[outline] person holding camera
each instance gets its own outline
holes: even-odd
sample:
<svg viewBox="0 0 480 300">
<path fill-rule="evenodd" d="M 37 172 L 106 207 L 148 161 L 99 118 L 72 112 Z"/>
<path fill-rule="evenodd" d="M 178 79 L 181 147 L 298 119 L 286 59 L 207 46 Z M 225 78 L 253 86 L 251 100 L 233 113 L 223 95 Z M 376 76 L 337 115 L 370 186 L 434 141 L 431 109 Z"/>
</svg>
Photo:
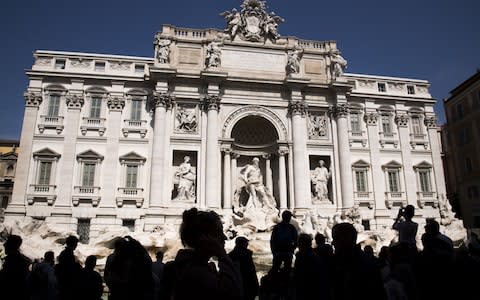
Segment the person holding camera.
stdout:
<svg viewBox="0 0 480 300">
<path fill-rule="evenodd" d="M 416 244 L 416 237 L 418 229 L 418 223 L 412 221 L 415 211 L 414 205 L 407 205 L 404 209 L 402 208 L 400 209 L 396 219 L 392 227 L 393 229 L 397 230 L 399 235 L 398 242 L 406 244 L 412 249 L 417 249 Z"/>
</svg>

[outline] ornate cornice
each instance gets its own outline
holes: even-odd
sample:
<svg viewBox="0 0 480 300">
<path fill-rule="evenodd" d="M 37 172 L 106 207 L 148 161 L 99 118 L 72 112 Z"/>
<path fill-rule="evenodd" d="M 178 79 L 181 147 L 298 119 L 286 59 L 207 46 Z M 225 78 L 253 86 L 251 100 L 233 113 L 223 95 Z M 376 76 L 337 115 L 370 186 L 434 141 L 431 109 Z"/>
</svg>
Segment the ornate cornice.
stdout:
<svg viewBox="0 0 480 300">
<path fill-rule="evenodd" d="M 166 109 L 170 109 L 172 108 L 175 101 L 175 96 L 169 93 L 155 93 L 153 96 L 153 104 L 155 108 L 158 107 L 163 107 Z"/>
<path fill-rule="evenodd" d="M 408 125 L 409 116 L 405 114 L 397 114 L 395 117 L 395 121 L 398 126 L 401 127 L 407 127 Z"/>
<path fill-rule="evenodd" d="M 217 95 L 209 95 L 207 94 L 204 98 L 204 100 L 203 107 L 205 111 L 216 110 L 218 111 L 220 107 L 220 105 L 221 97 Z"/>
<path fill-rule="evenodd" d="M 367 124 L 368 125 L 372 126 L 376 126 L 377 124 L 378 117 L 378 113 L 374 112 L 370 112 L 365 114 L 364 119 Z"/>
<path fill-rule="evenodd" d="M 308 106 L 305 102 L 301 101 L 293 101 L 291 102 L 290 102 L 288 107 L 290 115 L 300 115 L 305 116 L 307 112 L 308 108 Z"/>
<path fill-rule="evenodd" d="M 82 91 L 81 93 L 77 93 L 73 94 L 74 93 L 68 93 L 66 96 L 66 100 L 67 108 L 70 109 L 81 109 L 83 106 L 85 101 L 84 100 L 84 96 Z"/>
<path fill-rule="evenodd" d="M 123 109 L 125 105 L 125 100 L 123 96 L 110 96 L 112 95 L 108 96 L 107 105 L 110 110 L 123 110 Z"/>
<path fill-rule="evenodd" d="M 26 101 L 25 105 L 28 107 L 37 107 L 37 109 L 42 102 L 42 97 L 40 93 L 28 92 L 28 91 L 24 93 L 25 101 Z"/>
<path fill-rule="evenodd" d="M 425 116 L 424 123 L 427 127 L 428 128 L 436 128 L 438 127 L 437 122 L 437 120 L 435 116 Z"/>
<path fill-rule="evenodd" d="M 330 109 L 330 113 L 336 118 L 345 118 L 348 116 L 349 112 L 349 106 L 347 103 L 344 103 L 340 104 L 336 104 L 336 105 L 331 107 Z"/>
</svg>

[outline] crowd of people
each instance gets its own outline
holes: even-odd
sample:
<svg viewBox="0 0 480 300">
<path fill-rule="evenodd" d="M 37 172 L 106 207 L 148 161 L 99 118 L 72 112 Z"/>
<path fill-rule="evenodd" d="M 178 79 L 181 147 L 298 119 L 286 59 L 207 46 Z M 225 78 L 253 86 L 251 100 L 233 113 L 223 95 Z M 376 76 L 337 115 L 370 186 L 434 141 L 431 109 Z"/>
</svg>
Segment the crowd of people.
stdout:
<svg viewBox="0 0 480 300">
<path fill-rule="evenodd" d="M 107 293 L 110 300 L 143 299 L 147 300 L 226 299 L 238 300 L 303 299 L 386 299 L 390 300 L 419 299 L 478 299 L 477 285 L 480 280 L 480 246 L 477 235 L 472 234 L 472 241 L 468 246 L 454 247 L 452 241 L 440 232 L 439 223 L 432 219 L 427 220 L 425 231 L 421 236 L 423 247 L 421 251 L 416 246 L 418 224 L 413 221 L 414 207 L 408 206 L 400 211 L 392 226 L 399 234 L 398 242 L 382 248 L 377 257 L 371 246 L 361 247 L 357 242 L 357 231 L 351 223 L 337 223 L 332 230 L 332 244 L 328 244 L 325 237 L 319 233 L 314 236 L 297 232 L 297 228 L 290 224 L 292 213 L 287 210 L 282 213 L 282 221 L 273 227 L 270 243 L 273 258 L 271 270 L 264 276 L 258 279 L 252 251 L 248 249 L 249 240 L 242 236 L 236 237 L 234 249 L 227 254 L 225 247 L 226 238 L 219 215 L 212 211 L 202 211 L 195 208 L 184 211 L 180 228 L 180 237 L 184 247 L 177 254 L 174 260 L 163 263 L 163 253 L 158 251 L 154 262 L 145 248 L 136 240 L 129 236 L 117 238 L 113 253 L 108 256 L 102 276 L 96 270 L 96 256 L 88 256 L 82 266 L 73 255 L 79 240 L 71 235 L 66 239 L 65 248 L 56 259 L 53 251 L 46 251 L 42 261 L 34 263 L 20 252 L 22 237 L 11 234 L 4 245 L 7 256 L 0 274 L 0 294 L 2 299 L 100 300 Z"/>
</svg>

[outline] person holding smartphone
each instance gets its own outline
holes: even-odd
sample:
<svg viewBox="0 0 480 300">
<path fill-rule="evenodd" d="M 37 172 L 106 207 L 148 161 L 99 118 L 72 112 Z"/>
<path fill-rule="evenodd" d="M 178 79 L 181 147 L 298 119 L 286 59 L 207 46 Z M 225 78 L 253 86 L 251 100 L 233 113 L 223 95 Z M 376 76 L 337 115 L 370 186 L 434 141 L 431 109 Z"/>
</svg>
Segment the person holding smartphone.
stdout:
<svg viewBox="0 0 480 300">
<path fill-rule="evenodd" d="M 393 229 L 397 230 L 399 235 L 398 242 L 400 243 L 404 243 L 408 245 L 410 249 L 417 249 L 416 244 L 416 237 L 418 230 L 418 223 L 414 222 L 412 219 L 415 213 L 415 209 L 413 205 L 407 205 L 404 209 L 402 208 L 400 209 L 396 219 L 392 227 Z"/>
</svg>

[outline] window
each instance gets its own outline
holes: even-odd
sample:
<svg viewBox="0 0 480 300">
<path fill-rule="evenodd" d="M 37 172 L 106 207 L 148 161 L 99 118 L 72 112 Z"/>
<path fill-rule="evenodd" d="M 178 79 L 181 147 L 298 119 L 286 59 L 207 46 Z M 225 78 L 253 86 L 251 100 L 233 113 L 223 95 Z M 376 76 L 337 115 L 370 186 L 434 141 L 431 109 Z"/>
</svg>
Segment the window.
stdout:
<svg viewBox="0 0 480 300">
<path fill-rule="evenodd" d="M 141 119 L 142 107 L 142 100 L 132 100 L 131 113 L 131 120 L 138 121 L 142 120 Z"/>
<path fill-rule="evenodd" d="M 461 103 L 458 103 L 456 106 L 457 119 L 459 119 L 463 118 L 464 113 L 463 106 Z"/>
<path fill-rule="evenodd" d="M 136 188 L 137 186 L 138 169 L 138 165 L 127 165 L 126 183 L 125 187 L 130 188 Z"/>
<path fill-rule="evenodd" d="M 139 64 L 135 64 L 135 73 L 144 73 L 144 69 L 145 69 L 144 65 Z"/>
<path fill-rule="evenodd" d="M 95 172 L 96 164 L 94 163 L 84 163 L 83 168 L 82 186 L 86 186 L 90 187 L 94 186 L 95 178 Z"/>
<path fill-rule="evenodd" d="M 352 112 L 350 115 L 351 131 L 354 132 L 361 132 L 360 114 L 356 112 Z"/>
<path fill-rule="evenodd" d="M 382 132 L 385 134 L 392 134 L 391 121 L 390 115 L 384 114 L 382 115 L 381 116 L 381 120 Z"/>
<path fill-rule="evenodd" d="M 90 230 L 90 219 L 80 219 L 78 220 L 77 229 L 77 233 L 79 237 L 79 242 L 86 244 L 88 244 L 89 240 Z"/>
<path fill-rule="evenodd" d="M 411 117 L 412 131 L 414 135 L 422 135 L 423 133 L 422 127 L 421 120 L 419 116 L 413 116 Z"/>
<path fill-rule="evenodd" d="M 105 62 L 95 62 L 95 71 L 104 72 L 105 70 Z"/>
<path fill-rule="evenodd" d="M 135 230 L 135 220 L 131 219 L 123 219 L 122 222 L 122 226 L 128 228 L 130 232 L 134 232 Z"/>
<path fill-rule="evenodd" d="M 9 197 L 5 195 L 3 196 L 2 197 L 1 205 L 0 207 L 4 209 L 6 209 L 8 205 L 8 203 Z"/>
<path fill-rule="evenodd" d="M 49 117 L 56 117 L 59 115 L 60 99 L 60 95 L 50 95 L 48 106 L 47 115 Z"/>
<path fill-rule="evenodd" d="M 407 94 L 411 95 L 415 94 L 415 87 L 412 85 L 407 85 Z"/>
<path fill-rule="evenodd" d="M 466 157 L 465 160 L 465 171 L 469 173 L 472 172 L 473 168 L 472 165 L 472 161 L 470 157 Z"/>
<path fill-rule="evenodd" d="M 369 230 L 371 229 L 370 224 L 370 220 L 366 219 L 362 219 L 362 225 L 364 228 L 364 230 Z"/>
<path fill-rule="evenodd" d="M 432 191 L 431 182 L 430 169 L 422 169 L 418 171 L 420 186 L 420 191 L 423 192 L 430 192 Z"/>
<path fill-rule="evenodd" d="M 398 192 L 400 191 L 399 172 L 398 170 L 388 170 L 387 175 L 388 175 L 388 179 L 389 191 L 392 192 Z"/>
<path fill-rule="evenodd" d="M 367 174 L 366 170 L 356 170 L 355 172 L 356 190 L 358 192 L 367 192 Z"/>
<path fill-rule="evenodd" d="M 50 161 L 40 161 L 39 168 L 39 172 L 38 179 L 37 183 L 40 185 L 48 185 L 50 184 L 50 180 L 52 167 L 52 162 Z"/>
<path fill-rule="evenodd" d="M 386 92 L 386 84 L 384 83 L 378 83 L 378 91 L 381 92 Z"/>
<path fill-rule="evenodd" d="M 55 62 L 55 69 L 63 70 L 65 69 L 66 61 L 65 59 L 56 59 Z"/>
<path fill-rule="evenodd" d="M 468 127 L 466 127 L 462 129 L 460 137 L 460 144 L 463 145 L 470 143 L 470 128 Z"/>
<path fill-rule="evenodd" d="M 101 114 L 102 97 L 92 97 L 91 101 L 90 112 L 90 118 L 100 118 Z"/>
</svg>

